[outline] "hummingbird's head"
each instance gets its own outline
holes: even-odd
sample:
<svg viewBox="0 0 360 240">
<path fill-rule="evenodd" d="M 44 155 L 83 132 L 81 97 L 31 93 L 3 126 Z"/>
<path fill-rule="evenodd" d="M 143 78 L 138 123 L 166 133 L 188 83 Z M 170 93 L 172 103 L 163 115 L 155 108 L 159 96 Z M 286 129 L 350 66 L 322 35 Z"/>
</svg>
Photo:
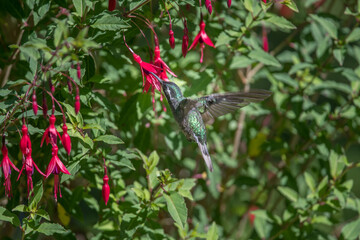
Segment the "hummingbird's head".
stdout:
<svg viewBox="0 0 360 240">
<path fill-rule="evenodd" d="M 159 81 L 162 87 L 164 93 L 166 97 L 169 102 L 171 101 L 176 102 L 182 99 L 183 97 L 182 93 L 180 89 L 175 83 L 167 81 L 165 81 L 161 79 L 155 74 L 151 72 L 148 72 L 151 74 Z"/>
</svg>

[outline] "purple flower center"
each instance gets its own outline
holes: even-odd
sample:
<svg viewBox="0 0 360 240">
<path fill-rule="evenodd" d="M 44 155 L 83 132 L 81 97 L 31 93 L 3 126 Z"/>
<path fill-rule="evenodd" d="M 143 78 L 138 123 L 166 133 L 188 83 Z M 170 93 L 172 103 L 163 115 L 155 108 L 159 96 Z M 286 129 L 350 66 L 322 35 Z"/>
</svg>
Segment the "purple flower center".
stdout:
<svg viewBox="0 0 360 240">
<path fill-rule="evenodd" d="M 53 171 L 52 172 L 53 174 L 57 174 L 57 176 L 60 172 L 60 170 L 57 165 L 56 165 Z"/>
</svg>

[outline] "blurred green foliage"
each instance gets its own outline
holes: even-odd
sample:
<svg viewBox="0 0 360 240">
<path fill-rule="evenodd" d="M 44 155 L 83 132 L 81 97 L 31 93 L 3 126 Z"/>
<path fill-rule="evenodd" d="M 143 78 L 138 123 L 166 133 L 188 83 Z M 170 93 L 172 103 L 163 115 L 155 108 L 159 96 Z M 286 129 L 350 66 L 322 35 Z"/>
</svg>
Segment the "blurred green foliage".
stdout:
<svg viewBox="0 0 360 240">
<path fill-rule="evenodd" d="M 72 176 L 61 176 L 62 197 L 55 203 L 52 196 L 53 182 L 52 178 L 44 180 L 35 172 L 33 176 L 35 186 L 33 195 L 27 200 L 25 176 L 16 181 L 15 170 L 11 178 L 14 198 L 6 199 L 3 185 L 0 189 L 0 235 L 8 238 L 43 239 L 45 235 L 58 239 L 223 239 L 357 239 L 360 235 L 360 197 L 358 160 L 360 155 L 360 43 L 360 0 L 310 0 L 300 1 L 286 0 L 282 4 L 269 0 L 265 3 L 259 0 L 233 0 L 229 9 L 224 1 L 214 1 L 212 16 L 202 7 L 207 33 L 216 45 L 216 49 L 205 47 L 204 64 L 199 63 L 199 49 L 191 50 L 184 59 L 180 53 L 183 30 L 181 15 L 187 19 L 191 43 L 198 30 L 200 18 L 198 1 L 117 1 L 117 9 L 110 13 L 107 9 L 107 1 L 93 0 L 19 0 L 9 1 L 1 0 L 0 5 L 0 84 L 0 134 L 6 134 L 10 158 L 18 168 L 22 161 L 19 147 L 21 119 L 25 116 L 33 146 L 33 159 L 43 171 L 51 158 L 50 147 L 39 148 L 42 135 L 49 122 L 33 114 L 30 101 L 26 93 L 37 73 L 40 84 L 51 76 L 56 88 L 54 95 L 65 110 L 73 148 L 70 158 L 61 146 L 59 154 Z M 129 46 L 147 62 L 151 62 L 148 44 L 153 48 L 153 34 L 141 20 L 126 18 L 126 13 L 133 10 L 151 21 L 159 38 L 162 58 L 179 77 L 170 79 L 180 86 L 186 96 L 200 96 L 213 93 L 253 88 L 272 90 L 273 95 L 262 103 L 249 105 L 240 111 L 217 119 L 213 125 L 207 126 L 209 150 L 214 164 L 214 172 L 208 173 L 196 144 L 188 142 L 178 128 L 170 112 L 163 111 L 160 94 L 156 92 L 156 112 L 152 110 L 151 94 L 142 93 L 142 74 L 124 43 L 123 34 Z M 76 116 L 74 109 L 74 97 L 66 85 L 67 79 L 57 72 L 66 72 L 80 85 L 81 112 Z M 106 207 L 101 198 L 102 179 L 104 175 L 103 156 L 105 157 L 110 180 L 110 199 Z M 168 30 L 169 22 L 164 3 L 172 16 L 176 47 L 171 49 L 168 42 Z M 263 26 L 267 32 L 270 52 L 263 51 L 261 39 Z M 79 61 L 83 79 L 77 79 L 76 65 Z M 41 65 L 52 66 L 48 74 L 42 74 Z M 60 122 L 61 110 L 56 108 L 55 114 Z M 41 100 L 42 90 L 40 86 L 36 93 Z M 254 223 L 248 219 L 255 215 Z M 62 131 L 58 122 L 58 132 Z"/>
</svg>

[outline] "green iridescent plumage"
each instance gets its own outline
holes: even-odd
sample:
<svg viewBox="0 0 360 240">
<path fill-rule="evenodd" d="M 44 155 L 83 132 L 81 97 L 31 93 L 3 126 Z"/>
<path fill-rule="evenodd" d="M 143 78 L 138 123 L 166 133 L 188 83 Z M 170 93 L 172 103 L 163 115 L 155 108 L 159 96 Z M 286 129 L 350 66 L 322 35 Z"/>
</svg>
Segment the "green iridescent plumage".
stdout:
<svg viewBox="0 0 360 240">
<path fill-rule="evenodd" d="M 271 92 L 264 90 L 252 90 L 248 92 L 238 92 L 230 93 L 214 94 L 196 99 L 185 98 L 180 89 L 175 83 L 163 81 L 153 73 L 150 73 L 158 79 L 162 86 L 163 91 L 168 102 L 175 119 L 181 128 L 188 140 L 197 142 L 198 145 L 202 153 L 204 159 L 211 172 L 213 169 L 211 160 L 206 143 L 206 130 L 205 123 L 212 123 L 215 118 L 236 110 L 247 105 L 251 102 L 258 102 L 263 100 L 271 95 Z"/>
</svg>

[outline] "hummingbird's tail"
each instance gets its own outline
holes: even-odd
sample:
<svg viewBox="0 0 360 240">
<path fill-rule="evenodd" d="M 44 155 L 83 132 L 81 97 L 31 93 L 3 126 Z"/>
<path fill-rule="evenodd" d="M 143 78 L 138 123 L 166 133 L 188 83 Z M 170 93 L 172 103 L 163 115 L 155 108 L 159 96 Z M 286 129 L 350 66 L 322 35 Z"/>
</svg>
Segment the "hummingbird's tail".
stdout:
<svg viewBox="0 0 360 240">
<path fill-rule="evenodd" d="M 202 143 L 198 141 L 197 142 L 197 143 L 201 151 L 203 158 L 204 159 L 207 166 L 212 173 L 213 170 L 212 162 L 207 148 L 206 142 Z"/>
</svg>

